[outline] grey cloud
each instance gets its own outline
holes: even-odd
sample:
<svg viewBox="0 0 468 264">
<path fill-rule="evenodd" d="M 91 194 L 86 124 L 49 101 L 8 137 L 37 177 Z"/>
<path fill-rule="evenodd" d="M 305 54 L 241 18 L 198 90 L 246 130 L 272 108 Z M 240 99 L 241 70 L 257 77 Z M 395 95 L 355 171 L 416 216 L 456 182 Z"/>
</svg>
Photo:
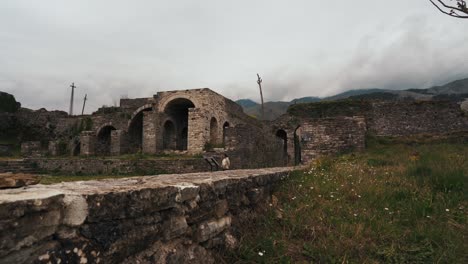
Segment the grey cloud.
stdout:
<svg viewBox="0 0 468 264">
<path fill-rule="evenodd" d="M 349 89 L 377 87 L 395 89 L 415 87 L 420 88 L 468 76 L 468 66 L 464 59 L 468 53 L 464 33 L 467 23 L 443 16 L 424 1 L 397 0 L 387 3 L 387 12 L 381 13 L 380 4 L 373 0 L 351 1 L 335 1 L 333 5 L 338 16 L 330 17 L 329 8 L 316 1 L 297 0 L 292 3 L 280 1 L 244 1 L 226 2 L 211 0 L 201 2 L 185 1 L 97 1 L 85 0 L 74 2 L 51 0 L 37 1 L 19 0 L 5 0 L 0 3 L 0 89 L 15 94 L 26 107 L 68 110 L 69 84 L 74 81 L 78 85 L 76 105 L 86 92 L 90 98 L 88 112 L 104 105 L 113 105 L 121 96 L 136 97 L 150 97 L 158 91 L 207 87 L 233 99 L 248 98 L 259 100 L 256 73 L 261 73 L 263 80 L 265 100 L 286 100 L 306 96 L 327 96 Z"/>
</svg>

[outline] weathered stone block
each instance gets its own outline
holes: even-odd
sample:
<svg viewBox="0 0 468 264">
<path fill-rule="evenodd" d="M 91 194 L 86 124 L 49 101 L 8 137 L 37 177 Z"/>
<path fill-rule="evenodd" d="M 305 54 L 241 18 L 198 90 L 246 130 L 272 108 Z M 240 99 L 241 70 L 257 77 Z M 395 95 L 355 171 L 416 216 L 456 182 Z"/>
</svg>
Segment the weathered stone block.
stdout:
<svg viewBox="0 0 468 264">
<path fill-rule="evenodd" d="M 222 218 L 208 221 L 203 223 L 199 225 L 196 231 L 195 239 L 199 242 L 203 242 L 209 239 L 214 237 L 229 227 L 230 227 L 231 223 L 231 216 L 227 216 Z"/>
</svg>

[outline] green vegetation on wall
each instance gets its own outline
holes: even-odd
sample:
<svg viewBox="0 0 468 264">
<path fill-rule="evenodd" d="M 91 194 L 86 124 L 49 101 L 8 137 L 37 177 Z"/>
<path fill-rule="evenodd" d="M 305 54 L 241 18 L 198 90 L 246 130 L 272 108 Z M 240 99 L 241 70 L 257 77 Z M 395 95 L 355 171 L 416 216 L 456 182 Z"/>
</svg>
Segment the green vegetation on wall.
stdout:
<svg viewBox="0 0 468 264">
<path fill-rule="evenodd" d="M 74 136 L 78 136 L 81 132 L 86 131 L 88 131 L 92 129 L 93 123 L 92 119 L 89 117 L 87 117 L 76 121 L 71 128 L 71 134 Z"/>
<path fill-rule="evenodd" d="M 21 106 L 22 105 L 18 102 L 16 100 L 14 96 L 10 94 L 2 92 L 0 92 L 0 112 L 6 112 L 13 113 L 17 111 Z"/>
<path fill-rule="evenodd" d="M 326 101 L 314 103 L 310 103 L 298 104 L 290 106 L 287 111 L 290 115 L 298 117 L 319 118 L 333 117 L 340 116 L 346 116 L 361 115 L 370 109 L 370 103 L 365 101 L 357 100 L 344 100 L 340 101 Z"/>
</svg>

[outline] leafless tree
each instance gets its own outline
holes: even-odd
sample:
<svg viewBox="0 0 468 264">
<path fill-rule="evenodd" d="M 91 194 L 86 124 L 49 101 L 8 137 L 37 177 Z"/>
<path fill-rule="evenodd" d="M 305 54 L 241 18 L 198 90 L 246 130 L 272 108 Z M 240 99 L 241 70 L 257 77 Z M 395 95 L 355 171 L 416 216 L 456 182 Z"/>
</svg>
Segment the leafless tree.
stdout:
<svg viewBox="0 0 468 264">
<path fill-rule="evenodd" d="M 465 0 L 429 0 L 438 10 L 447 15 L 458 18 L 468 18 L 468 11 L 467 4 Z"/>
</svg>

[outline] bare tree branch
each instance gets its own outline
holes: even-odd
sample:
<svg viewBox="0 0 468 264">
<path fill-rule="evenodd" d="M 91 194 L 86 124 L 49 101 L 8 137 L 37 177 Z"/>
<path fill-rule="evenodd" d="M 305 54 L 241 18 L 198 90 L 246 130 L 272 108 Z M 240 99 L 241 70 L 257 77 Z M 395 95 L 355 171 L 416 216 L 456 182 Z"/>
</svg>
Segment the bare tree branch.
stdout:
<svg viewBox="0 0 468 264">
<path fill-rule="evenodd" d="M 458 18 L 468 18 L 468 9 L 465 0 L 450 0 L 452 1 L 456 1 L 457 6 L 451 5 L 444 3 L 448 0 L 436 0 L 438 1 L 429 0 L 439 11 L 447 15 Z"/>
</svg>

